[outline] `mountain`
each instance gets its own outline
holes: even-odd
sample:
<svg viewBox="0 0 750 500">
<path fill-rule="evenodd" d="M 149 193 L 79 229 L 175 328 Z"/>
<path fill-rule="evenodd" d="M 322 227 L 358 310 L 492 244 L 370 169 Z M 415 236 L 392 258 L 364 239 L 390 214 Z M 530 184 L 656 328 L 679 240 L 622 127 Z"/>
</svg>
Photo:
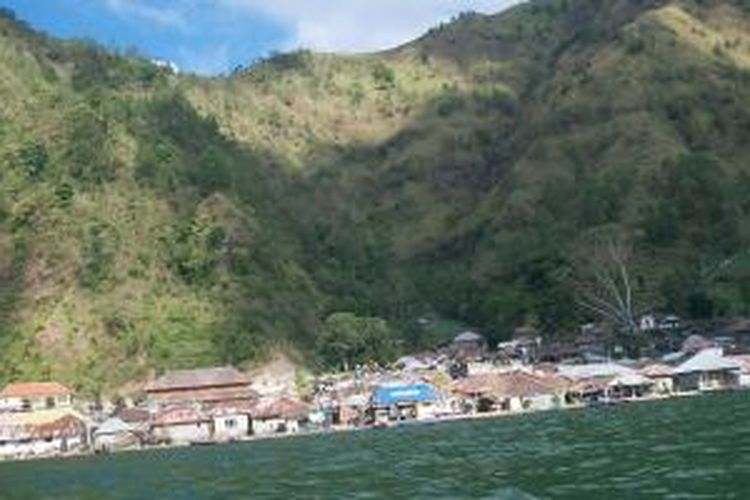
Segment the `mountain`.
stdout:
<svg viewBox="0 0 750 500">
<path fill-rule="evenodd" d="M 586 280 L 596 279 L 600 248 L 623 248 L 633 311 L 666 310 L 694 319 L 750 313 L 747 140 L 750 128 L 750 5 L 744 1 L 535 0 L 494 16 L 466 14 L 406 45 L 383 53 L 347 56 L 301 52 L 280 55 L 219 79 L 176 75 L 141 58 L 114 54 L 84 43 L 49 39 L 6 13 L 0 20 L 0 153 L 0 367 L 0 378 L 55 377 L 94 393 L 165 368 L 259 359 L 276 348 L 300 350 L 312 363 L 325 358 L 327 333 L 350 321 L 336 312 L 389 321 L 354 327 L 380 338 L 388 328 L 400 340 L 398 350 L 417 349 L 437 339 L 415 321 L 422 317 L 447 319 L 479 327 L 493 339 L 505 338 L 515 325 L 532 324 L 551 337 L 573 334 L 579 322 L 600 319 L 602 311 L 585 305 Z"/>
</svg>

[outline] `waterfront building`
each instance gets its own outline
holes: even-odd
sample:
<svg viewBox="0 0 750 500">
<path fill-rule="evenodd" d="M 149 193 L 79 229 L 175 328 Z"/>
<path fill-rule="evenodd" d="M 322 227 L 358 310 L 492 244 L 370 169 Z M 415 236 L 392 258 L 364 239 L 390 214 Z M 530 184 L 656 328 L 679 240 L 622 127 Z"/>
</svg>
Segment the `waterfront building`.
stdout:
<svg viewBox="0 0 750 500">
<path fill-rule="evenodd" d="M 211 418 L 204 412 L 195 408 L 187 407 L 162 408 L 154 417 L 151 422 L 151 430 L 153 438 L 156 442 L 163 442 L 175 444 L 185 444 L 209 441 L 213 435 Z"/>
<path fill-rule="evenodd" d="M 73 390 L 57 382 L 21 382 L 8 384 L 0 393 L 0 411 L 25 411 L 23 412 L 60 408 L 71 408 L 73 401 Z"/>
<path fill-rule="evenodd" d="M 711 391 L 728 389 L 739 387 L 741 367 L 739 363 L 729 358 L 723 356 L 723 350 L 716 348 L 709 348 L 701 351 L 677 367 L 674 372 L 675 378 L 675 387 L 681 392 L 700 391 Z"/>
<path fill-rule="evenodd" d="M 229 401 L 242 402 L 251 402 L 257 399 L 257 393 L 250 388 L 251 381 L 248 377 L 232 367 L 203 368 L 202 369 L 169 371 L 146 386 L 145 391 L 148 395 L 149 405 L 152 410 L 162 407 L 169 407 L 177 405 L 204 404 L 210 404 Z"/>
<path fill-rule="evenodd" d="M 734 356 L 728 356 L 728 359 L 738 364 L 740 368 L 739 383 L 740 387 L 746 388 L 750 386 L 750 355 L 738 355 Z"/>
<path fill-rule="evenodd" d="M 94 450 L 107 452 L 116 450 L 129 448 L 141 445 L 145 436 L 143 430 L 124 421 L 117 417 L 110 417 L 93 430 L 92 435 L 92 443 Z"/>
<path fill-rule="evenodd" d="M 653 390 L 656 394 L 665 395 L 671 394 L 674 390 L 674 385 L 673 380 L 674 372 L 673 368 L 668 365 L 660 363 L 654 363 L 642 368 L 638 373 L 654 382 Z"/>
<path fill-rule="evenodd" d="M 48 456 L 80 450 L 87 446 L 87 426 L 84 417 L 69 408 L 56 408 L 35 411 L 19 412 L 8 412 L 0 414 L 0 458 L 20 458 L 36 456 Z"/>
<path fill-rule="evenodd" d="M 308 421 L 311 412 L 311 408 L 303 402 L 286 397 L 284 397 L 274 400 L 270 400 L 260 404 L 254 409 L 252 416 L 252 433 L 256 435 L 285 434 L 291 434 L 298 433 L 303 425 Z"/>
<path fill-rule="evenodd" d="M 644 398 L 651 395 L 655 384 L 651 379 L 640 374 L 636 373 L 634 374 L 624 375 L 615 377 L 608 385 L 606 394 L 608 398 L 616 400 L 620 399 L 625 400 L 631 400 Z"/>
<path fill-rule="evenodd" d="M 501 373 L 490 373 L 478 375 L 456 382 L 454 386 L 454 391 L 460 401 L 464 412 L 487 412 L 492 411 L 511 412 L 547 410 L 560 407 L 564 405 L 569 384 L 561 378 L 551 375 L 540 376 L 520 370 Z"/>
<path fill-rule="evenodd" d="M 390 384 L 381 384 L 375 388 L 370 399 L 369 416 L 372 421 L 379 423 L 390 421 L 415 420 L 434 418 L 445 410 L 445 399 L 441 392 L 433 385 L 424 383 L 407 384 L 403 383 L 392 383 Z"/>
</svg>

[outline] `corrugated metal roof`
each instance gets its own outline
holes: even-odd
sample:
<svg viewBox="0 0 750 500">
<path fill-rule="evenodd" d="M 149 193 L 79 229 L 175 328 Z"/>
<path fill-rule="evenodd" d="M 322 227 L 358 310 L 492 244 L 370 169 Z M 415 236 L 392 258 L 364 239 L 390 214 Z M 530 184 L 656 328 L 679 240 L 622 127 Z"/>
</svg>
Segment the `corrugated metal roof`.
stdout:
<svg viewBox="0 0 750 500">
<path fill-rule="evenodd" d="M 576 380 L 601 377 L 632 375 L 638 372 L 634 369 L 612 362 L 607 362 L 603 363 L 599 363 L 580 365 L 559 365 L 558 370 L 560 375 Z"/>
<path fill-rule="evenodd" d="M 454 338 L 454 342 L 480 342 L 484 340 L 483 336 L 475 332 L 471 331 L 465 331 Z"/>
<path fill-rule="evenodd" d="M 688 360 L 677 367 L 675 371 L 676 374 L 685 374 L 699 372 L 717 371 L 740 370 L 740 364 L 733 360 L 723 356 L 723 350 L 716 348 L 712 348 L 703 350 Z"/>
</svg>

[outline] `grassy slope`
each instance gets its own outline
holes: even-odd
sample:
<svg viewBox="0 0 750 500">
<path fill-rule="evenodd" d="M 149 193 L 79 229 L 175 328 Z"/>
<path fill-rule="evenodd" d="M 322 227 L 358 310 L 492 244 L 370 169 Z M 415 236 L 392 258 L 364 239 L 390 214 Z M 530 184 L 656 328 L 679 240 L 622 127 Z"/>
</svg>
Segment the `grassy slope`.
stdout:
<svg viewBox="0 0 750 500">
<path fill-rule="evenodd" d="M 150 64 L 46 40 L 3 20 L 0 46 L 0 95 L 5 103 L 0 138 L 3 163 L 0 190 L 0 329 L 4 362 L 0 377 L 55 376 L 94 391 L 166 367 L 252 359 L 270 346 L 288 343 L 310 348 L 319 320 L 332 310 L 348 310 L 387 317 L 415 340 L 414 317 L 433 311 L 502 336 L 518 322 L 535 321 L 552 333 L 565 333 L 581 318 L 563 276 L 592 233 L 613 229 L 631 235 L 638 251 L 636 269 L 641 307 L 669 307 L 694 316 L 696 296 L 711 303 L 711 314 L 740 314 L 750 306 L 742 258 L 718 275 L 704 272 L 715 263 L 742 253 L 748 245 L 745 160 L 750 109 L 748 15 L 742 2 L 638 1 L 540 0 L 498 16 L 466 15 L 399 49 L 380 54 L 342 57 L 301 52 L 278 57 L 227 79 L 178 78 L 155 70 Z M 36 172 L 38 145 L 48 154 L 41 173 Z"/>
</svg>

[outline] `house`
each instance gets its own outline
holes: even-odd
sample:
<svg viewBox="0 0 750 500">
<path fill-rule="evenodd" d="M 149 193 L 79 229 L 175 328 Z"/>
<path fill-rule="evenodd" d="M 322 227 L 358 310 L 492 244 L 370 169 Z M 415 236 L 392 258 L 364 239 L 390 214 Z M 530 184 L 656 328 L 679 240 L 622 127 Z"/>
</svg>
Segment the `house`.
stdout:
<svg viewBox="0 0 750 500">
<path fill-rule="evenodd" d="M 553 375 L 540 376 L 520 370 L 510 372 L 478 375 L 457 382 L 454 387 L 454 391 L 463 402 L 463 412 L 480 412 L 495 411 L 516 412 L 528 410 L 546 410 L 560 407 L 564 404 L 565 396 L 568 386 L 567 382 Z"/>
<path fill-rule="evenodd" d="M 225 401 L 240 401 L 251 402 L 257 399 L 257 393 L 250 388 L 250 379 L 233 367 L 219 367 L 202 369 L 169 371 L 145 387 L 145 391 L 148 397 L 150 407 L 154 409 L 167 406 L 198 404 L 207 404 Z"/>
<path fill-rule="evenodd" d="M 309 406 L 303 402 L 286 397 L 283 397 L 275 400 L 270 400 L 258 405 L 253 412 L 252 417 L 252 434 L 257 435 L 286 434 L 293 434 L 298 433 L 309 417 L 311 410 Z"/>
<path fill-rule="evenodd" d="M 212 439 L 216 441 L 232 441 L 241 439 L 248 436 L 251 432 L 251 427 L 252 415 L 256 408 L 256 403 L 227 401 L 213 404 L 208 408 L 208 413 L 212 421 Z"/>
<path fill-rule="evenodd" d="M 638 322 L 639 330 L 643 332 L 666 331 L 671 331 L 681 329 L 681 322 L 679 317 L 673 314 L 650 313 L 641 316 Z"/>
<path fill-rule="evenodd" d="M 391 421 L 416 420 L 433 418 L 443 410 L 444 397 L 436 387 L 430 384 L 422 383 L 405 384 L 404 382 L 378 385 L 374 390 L 370 399 L 369 411 L 371 420 L 377 423 Z"/>
<path fill-rule="evenodd" d="M 649 378 L 637 373 L 624 375 L 615 377 L 608 384 L 606 395 L 609 399 L 624 400 L 632 400 L 644 398 L 651 395 L 655 382 Z"/>
<path fill-rule="evenodd" d="M 28 412 L 9 412 L 0 414 L 0 458 L 22 458 L 38 456 L 49 456 L 78 451 L 85 449 L 88 445 L 87 432 L 87 425 L 83 416 L 68 408 L 57 408 Z"/>
<path fill-rule="evenodd" d="M 144 433 L 136 426 L 129 424 L 117 417 L 110 417 L 93 430 L 92 435 L 92 443 L 94 450 L 107 452 L 115 450 L 135 447 L 141 445 L 145 437 Z"/>
<path fill-rule="evenodd" d="M 483 336 L 472 331 L 465 331 L 454 338 L 451 344 L 451 352 L 453 357 L 464 360 L 472 360 L 481 359 L 485 357 L 487 349 L 487 342 Z"/>
<path fill-rule="evenodd" d="M 739 354 L 743 354 L 750 353 L 750 319 L 740 318 L 725 323 L 721 325 L 716 329 L 715 334 L 716 338 L 722 338 L 728 340 L 730 344 L 728 348 L 732 353 Z"/>
<path fill-rule="evenodd" d="M 25 382 L 21 383 L 12 383 L 6 386 L 0 393 L 0 411 L 34 411 L 47 409 L 64 408 L 71 408 L 73 401 L 73 394 L 72 390 L 65 386 L 56 382 Z"/>
<path fill-rule="evenodd" d="M 155 441 L 176 444 L 186 444 L 210 441 L 213 435 L 212 420 L 206 413 L 195 408 L 187 407 L 160 408 L 151 420 L 151 432 Z"/>
<path fill-rule="evenodd" d="M 654 383 L 653 390 L 655 394 L 666 395 L 670 394 L 674 391 L 673 374 L 673 368 L 668 365 L 660 363 L 654 363 L 643 368 L 638 372 L 643 376 L 649 379 Z"/>
<path fill-rule="evenodd" d="M 739 363 L 729 358 L 724 357 L 722 349 L 710 348 L 701 351 L 680 365 L 674 370 L 675 386 L 678 391 L 710 391 L 734 388 L 739 386 L 741 368 Z"/>
<path fill-rule="evenodd" d="M 750 355 L 736 355 L 734 356 L 727 356 L 728 359 L 736 363 L 740 366 L 739 385 L 744 388 L 750 387 Z"/>
</svg>

